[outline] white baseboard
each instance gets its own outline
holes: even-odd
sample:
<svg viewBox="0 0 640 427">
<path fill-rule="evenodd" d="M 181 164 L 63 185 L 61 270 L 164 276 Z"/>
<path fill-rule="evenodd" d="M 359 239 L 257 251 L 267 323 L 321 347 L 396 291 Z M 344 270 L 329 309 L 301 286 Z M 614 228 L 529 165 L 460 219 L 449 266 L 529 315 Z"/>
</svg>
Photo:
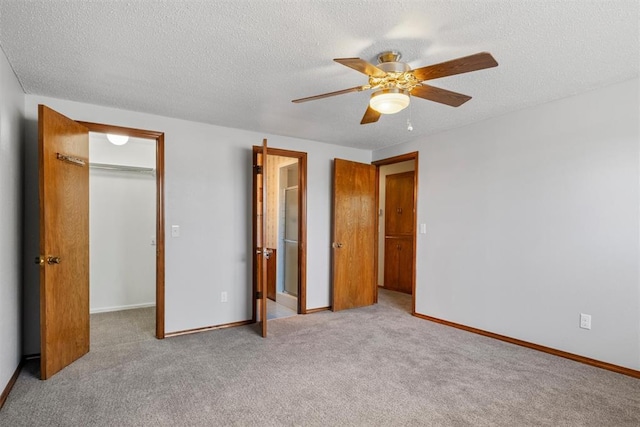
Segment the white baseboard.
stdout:
<svg viewBox="0 0 640 427">
<path fill-rule="evenodd" d="M 153 307 L 155 306 L 155 302 L 150 303 L 146 303 L 129 305 L 121 306 L 106 307 L 98 308 L 90 308 L 90 314 L 109 312 L 127 310 L 133 309 Z"/>
<path fill-rule="evenodd" d="M 276 295 L 276 302 L 285 306 L 297 312 L 297 297 L 284 293 L 280 293 L 279 291 Z"/>
</svg>

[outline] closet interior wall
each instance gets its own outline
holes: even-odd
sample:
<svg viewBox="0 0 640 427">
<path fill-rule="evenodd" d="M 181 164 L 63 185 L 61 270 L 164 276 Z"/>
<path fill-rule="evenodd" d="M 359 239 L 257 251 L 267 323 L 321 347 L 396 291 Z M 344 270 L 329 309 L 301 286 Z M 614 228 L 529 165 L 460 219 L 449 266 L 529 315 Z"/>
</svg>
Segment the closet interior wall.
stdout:
<svg viewBox="0 0 640 427">
<path fill-rule="evenodd" d="M 110 143 L 103 134 L 90 132 L 90 309 L 92 313 L 153 306 L 155 302 L 156 224 L 156 187 L 154 170 L 155 166 L 155 141 L 131 137 L 126 144 L 118 146 Z"/>
</svg>

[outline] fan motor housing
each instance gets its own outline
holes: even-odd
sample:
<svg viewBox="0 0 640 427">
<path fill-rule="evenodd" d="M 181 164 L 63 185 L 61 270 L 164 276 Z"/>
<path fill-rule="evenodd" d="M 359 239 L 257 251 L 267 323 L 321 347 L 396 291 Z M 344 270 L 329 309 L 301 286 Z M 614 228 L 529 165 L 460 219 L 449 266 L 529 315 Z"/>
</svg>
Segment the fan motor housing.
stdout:
<svg viewBox="0 0 640 427">
<path fill-rule="evenodd" d="M 378 54 L 378 63 L 377 67 L 382 70 L 388 73 L 401 73 L 405 72 L 410 71 L 409 65 L 400 61 L 401 57 L 401 53 L 396 51 L 386 51 Z"/>
<path fill-rule="evenodd" d="M 401 73 L 406 72 L 411 70 L 407 63 L 399 62 L 385 62 L 377 65 L 378 68 L 388 73 Z"/>
</svg>

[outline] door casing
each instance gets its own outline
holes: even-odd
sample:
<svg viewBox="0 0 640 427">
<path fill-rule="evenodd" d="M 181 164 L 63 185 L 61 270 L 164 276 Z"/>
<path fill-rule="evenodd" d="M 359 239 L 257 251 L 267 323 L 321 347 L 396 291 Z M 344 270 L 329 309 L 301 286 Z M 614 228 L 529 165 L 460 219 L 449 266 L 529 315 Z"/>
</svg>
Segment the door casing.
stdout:
<svg viewBox="0 0 640 427">
<path fill-rule="evenodd" d="M 299 236 L 298 253 L 298 314 L 307 314 L 306 296 L 307 240 L 307 153 L 297 151 L 267 147 L 267 155 L 271 155 L 294 158 L 298 159 L 298 199 L 299 227 L 298 232 Z M 253 285 L 254 294 L 257 290 L 257 284 L 255 270 L 256 266 L 254 264 Z M 253 146 L 253 153 L 254 159 L 258 152 L 261 152 L 263 146 Z M 256 322 L 256 314 L 254 309 L 252 321 Z M 255 188 L 251 194 L 255 194 Z M 255 205 L 254 207 L 254 216 L 255 214 Z"/>
<path fill-rule="evenodd" d="M 155 330 L 156 338 L 161 339 L 165 339 L 165 237 L 164 198 L 164 133 L 162 132 L 138 129 L 98 123 L 77 121 L 82 125 L 88 128 L 90 132 L 120 134 L 138 138 L 150 139 L 155 140 L 156 148 L 156 266 L 156 326 Z"/>
<path fill-rule="evenodd" d="M 415 177 L 414 182 L 414 218 L 417 222 L 418 185 L 419 175 L 419 152 L 408 153 L 372 162 L 376 167 L 376 175 L 378 184 L 376 187 L 376 206 L 379 206 L 380 200 L 379 190 L 380 172 L 380 167 L 383 166 L 413 160 Z M 416 232 L 418 225 L 414 223 L 414 230 L 412 242 L 413 248 L 412 273 L 412 314 L 415 314 L 415 307 L 416 269 L 416 253 L 417 245 Z M 376 277 L 376 283 L 379 283 L 378 278 L 378 252 L 376 249 L 375 254 L 375 260 L 374 265 Z M 376 232 L 376 248 L 378 248 L 379 242 L 378 232 Z M 377 301 L 377 286 L 376 288 L 376 303 Z M 375 221 L 379 222 L 379 215 Z M 376 229 L 380 226 L 377 222 Z"/>
</svg>

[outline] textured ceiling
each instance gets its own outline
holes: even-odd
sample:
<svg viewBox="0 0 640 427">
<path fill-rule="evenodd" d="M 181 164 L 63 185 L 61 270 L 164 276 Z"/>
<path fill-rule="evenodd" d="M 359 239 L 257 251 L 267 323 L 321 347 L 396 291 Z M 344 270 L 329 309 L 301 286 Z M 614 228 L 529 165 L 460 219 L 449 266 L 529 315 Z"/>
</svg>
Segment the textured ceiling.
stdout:
<svg viewBox="0 0 640 427">
<path fill-rule="evenodd" d="M 638 0 L 566 1 L 464 1 L 341 0 L 337 1 L 288 0 L 180 1 L 22 1 L 0 0 L 0 43 L 26 93 L 49 96 L 237 128 L 373 149 L 398 143 L 638 76 L 640 60 Z M 383 116 L 377 124 L 359 125 L 368 102 L 369 92 L 353 93 L 296 105 L 290 100 L 365 84 L 366 76 L 332 61 L 340 57 L 359 57 L 374 63 L 377 53 L 386 50 L 398 50 L 413 68 L 485 51 L 491 52 L 500 65 L 496 68 L 429 81 L 432 85 L 474 96 L 459 109 L 414 98 L 409 109 L 392 116 Z M 414 131 L 406 130 L 410 113 Z"/>
</svg>

